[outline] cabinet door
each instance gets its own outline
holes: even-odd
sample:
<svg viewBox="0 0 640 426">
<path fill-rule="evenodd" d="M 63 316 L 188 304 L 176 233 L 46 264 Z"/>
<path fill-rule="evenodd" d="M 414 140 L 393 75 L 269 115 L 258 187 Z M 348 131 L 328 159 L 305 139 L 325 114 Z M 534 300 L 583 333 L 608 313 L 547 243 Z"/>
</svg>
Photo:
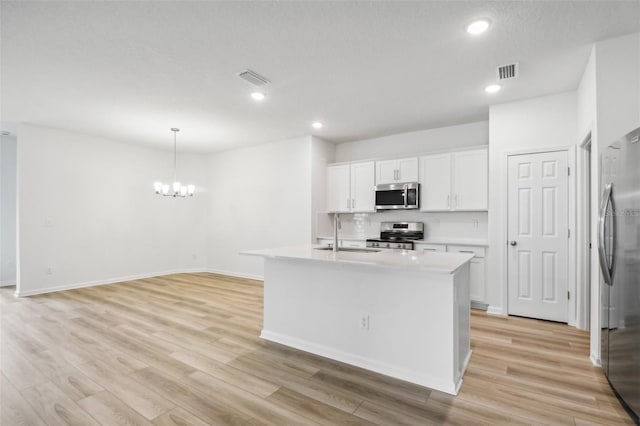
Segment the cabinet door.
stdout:
<svg viewBox="0 0 640 426">
<path fill-rule="evenodd" d="M 348 212 L 350 204 L 350 165 L 345 165 L 331 166 L 327 167 L 326 182 L 327 182 L 326 191 L 326 206 L 327 212 Z"/>
<path fill-rule="evenodd" d="M 420 243 L 414 243 L 414 249 L 417 251 L 441 252 L 445 252 L 446 250 L 446 246 L 444 245 L 424 244 Z"/>
<path fill-rule="evenodd" d="M 485 259 L 474 258 L 470 260 L 470 299 L 477 302 L 485 302 Z"/>
<path fill-rule="evenodd" d="M 343 244 L 341 244 L 345 247 L 352 248 L 366 248 L 366 241 L 362 240 L 343 240 Z"/>
<path fill-rule="evenodd" d="M 420 182 L 421 188 L 420 211 L 443 211 L 450 210 L 451 206 L 451 153 L 440 154 L 420 157 Z"/>
<path fill-rule="evenodd" d="M 418 157 L 410 158 L 401 159 L 397 160 L 397 180 L 400 182 L 418 182 Z"/>
<path fill-rule="evenodd" d="M 385 161 L 376 161 L 376 184 L 382 184 L 395 183 L 397 180 L 397 160 L 387 160 Z"/>
<path fill-rule="evenodd" d="M 351 211 L 356 212 L 375 212 L 375 177 L 374 162 L 367 162 L 365 163 L 356 163 L 351 165 Z"/>
<path fill-rule="evenodd" d="M 488 206 L 488 157 L 486 148 L 477 150 L 463 151 L 454 153 L 453 167 L 454 169 L 453 186 L 453 200 L 452 208 L 455 210 L 487 210 Z"/>
</svg>

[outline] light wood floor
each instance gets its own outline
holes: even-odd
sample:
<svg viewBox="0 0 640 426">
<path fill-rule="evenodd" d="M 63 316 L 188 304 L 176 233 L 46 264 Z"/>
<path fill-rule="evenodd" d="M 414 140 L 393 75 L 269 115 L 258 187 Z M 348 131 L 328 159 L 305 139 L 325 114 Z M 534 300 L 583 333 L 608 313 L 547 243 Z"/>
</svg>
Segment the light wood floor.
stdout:
<svg viewBox="0 0 640 426">
<path fill-rule="evenodd" d="M 380 425 L 477 424 L 632 424 L 611 391 L 600 369 L 592 367 L 588 358 L 588 334 L 563 325 L 526 319 L 494 317 L 474 310 L 472 317 L 472 356 L 460 394 L 455 397 L 258 339 L 262 321 L 262 283 L 210 274 L 183 274 L 15 299 L 12 288 L 1 289 L 1 425 L 168 425 L 243 424 L 308 425 L 376 424 Z"/>
</svg>

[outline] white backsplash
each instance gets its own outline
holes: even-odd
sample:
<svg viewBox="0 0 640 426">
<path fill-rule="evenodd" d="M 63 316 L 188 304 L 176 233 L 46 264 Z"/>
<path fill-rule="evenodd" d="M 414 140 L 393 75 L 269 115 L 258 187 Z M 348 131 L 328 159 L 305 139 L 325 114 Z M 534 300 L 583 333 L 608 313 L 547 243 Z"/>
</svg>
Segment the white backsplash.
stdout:
<svg viewBox="0 0 640 426">
<path fill-rule="evenodd" d="M 488 212 L 452 212 L 430 213 L 415 211 L 390 211 L 375 213 L 341 213 L 340 217 L 342 226 L 339 232 L 341 237 L 346 238 L 352 237 L 358 239 L 374 238 L 380 235 L 380 222 L 399 222 L 403 221 L 420 222 L 425 223 L 425 238 L 453 238 L 486 239 L 488 235 Z M 333 235 L 333 214 L 325 213 L 318 213 L 317 230 L 316 235 L 320 237 L 328 237 Z"/>
</svg>

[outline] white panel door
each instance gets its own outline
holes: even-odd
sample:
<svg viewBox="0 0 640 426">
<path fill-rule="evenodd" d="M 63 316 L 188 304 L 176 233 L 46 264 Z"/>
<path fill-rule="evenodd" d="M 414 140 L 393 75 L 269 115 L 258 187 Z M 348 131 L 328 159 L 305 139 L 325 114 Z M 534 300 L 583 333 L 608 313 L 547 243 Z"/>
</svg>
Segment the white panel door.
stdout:
<svg viewBox="0 0 640 426">
<path fill-rule="evenodd" d="M 567 322 L 568 254 L 568 180 L 567 151 L 508 156 L 508 314 L 563 322 Z"/>
<path fill-rule="evenodd" d="M 453 168 L 454 172 L 453 183 L 453 209 L 458 210 L 487 210 L 488 206 L 488 154 L 487 149 L 474 150 L 457 152 L 453 154 Z"/>
<path fill-rule="evenodd" d="M 327 167 L 326 182 L 326 208 L 328 212 L 348 212 L 351 203 L 350 196 L 350 167 L 347 163 L 346 165 L 331 166 Z"/>
<path fill-rule="evenodd" d="M 420 210 L 425 211 L 443 211 L 450 210 L 451 204 L 451 153 L 440 154 L 420 157 L 420 183 L 421 187 Z"/>
<path fill-rule="evenodd" d="M 364 163 L 356 163 L 351 165 L 351 211 L 356 212 L 375 212 L 375 177 L 374 162 L 366 162 Z"/>
<path fill-rule="evenodd" d="M 396 160 L 387 160 L 383 161 L 376 161 L 376 184 L 386 184 L 393 183 L 397 182 L 397 173 L 398 173 Z"/>
</svg>

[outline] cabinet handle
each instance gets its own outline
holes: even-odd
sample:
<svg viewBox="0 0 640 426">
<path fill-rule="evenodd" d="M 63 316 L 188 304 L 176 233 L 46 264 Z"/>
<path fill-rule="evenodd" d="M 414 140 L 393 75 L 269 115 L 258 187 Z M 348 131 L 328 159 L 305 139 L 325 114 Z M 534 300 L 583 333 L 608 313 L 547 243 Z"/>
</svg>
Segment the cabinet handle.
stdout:
<svg viewBox="0 0 640 426">
<path fill-rule="evenodd" d="M 455 194 L 454 203 L 454 208 L 457 208 L 458 206 L 458 194 Z"/>
<path fill-rule="evenodd" d="M 355 198 L 352 198 L 351 208 L 354 209 L 356 208 L 356 205 Z"/>
<path fill-rule="evenodd" d="M 401 180 L 401 170 L 399 169 L 397 169 L 397 180 Z"/>
<path fill-rule="evenodd" d="M 437 249 L 433 248 L 424 248 L 423 251 L 437 251 Z"/>
<path fill-rule="evenodd" d="M 350 200 L 351 199 L 347 198 L 347 209 L 350 209 Z"/>
<path fill-rule="evenodd" d="M 397 180 L 397 171 L 398 170 L 394 169 L 394 181 Z"/>
<path fill-rule="evenodd" d="M 451 208 L 450 201 L 450 195 L 447 195 L 447 208 Z"/>
</svg>

